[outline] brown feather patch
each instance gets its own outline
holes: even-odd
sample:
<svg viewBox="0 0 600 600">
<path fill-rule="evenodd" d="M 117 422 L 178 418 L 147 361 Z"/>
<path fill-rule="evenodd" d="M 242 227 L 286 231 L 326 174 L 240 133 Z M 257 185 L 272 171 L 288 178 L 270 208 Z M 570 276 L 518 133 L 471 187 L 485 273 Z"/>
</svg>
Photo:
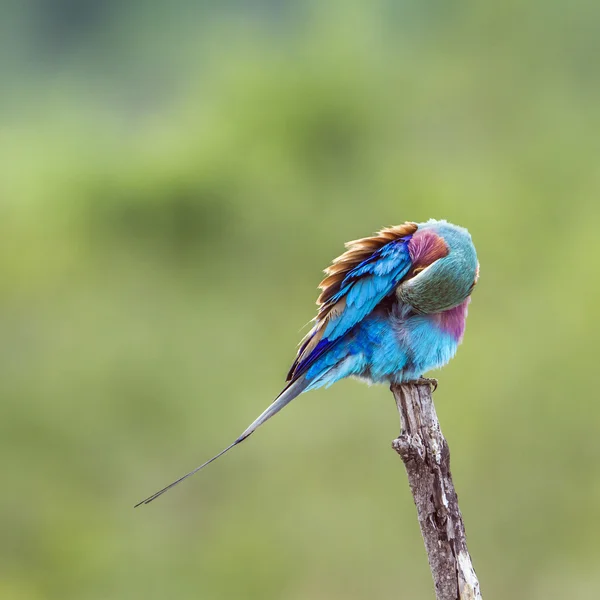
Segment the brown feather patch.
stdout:
<svg viewBox="0 0 600 600">
<path fill-rule="evenodd" d="M 319 317 L 330 310 L 329 303 L 332 297 L 340 291 L 342 282 L 348 273 L 378 250 L 387 244 L 400 238 L 415 233 L 417 229 L 417 223 L 407 222 L 401 225 L 382 229 L 374 236 L 351 241 L 346 243 L 346 252 L 334 259 L 333 264 L 324 270 L 326 276 L 318 286 L 322 291 L 317 301 L 319 308 Z"/>
</svg>

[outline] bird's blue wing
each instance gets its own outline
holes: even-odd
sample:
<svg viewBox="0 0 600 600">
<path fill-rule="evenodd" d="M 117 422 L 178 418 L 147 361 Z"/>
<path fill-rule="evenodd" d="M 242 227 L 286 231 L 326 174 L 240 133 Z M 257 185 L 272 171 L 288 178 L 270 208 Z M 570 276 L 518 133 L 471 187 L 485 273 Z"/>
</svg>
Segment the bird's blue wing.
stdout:
<svg viewBox="0 0 600 600">
<path fill-rule="evenodd" d="M 334 261 L 333 265 L 326 270 L 327 277 L 321 282 L 322 293 L 319 299 L 320 308 L 315 325 L 303 341 L 295 361 L 288 375 L 288 380 L 293 381 L 301 375 L 320 357 L 331 349 L 353 327 L 371 313 L 378 304 L 393 292 L 397 286 L 410 270 L 412 265 L 408 248 L 408 244 L 417 226 L 411 222 L 397 227 L 383 230 L 376 236 L 349 243 L 347 252 Z"/>
</svg>

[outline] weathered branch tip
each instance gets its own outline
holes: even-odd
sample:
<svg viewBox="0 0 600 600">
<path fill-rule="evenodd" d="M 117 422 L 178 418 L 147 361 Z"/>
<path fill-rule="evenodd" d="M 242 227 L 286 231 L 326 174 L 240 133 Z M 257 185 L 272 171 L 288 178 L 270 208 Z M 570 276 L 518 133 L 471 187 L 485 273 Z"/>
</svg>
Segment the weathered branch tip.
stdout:
<svg viewBox="0 0 600 600">
<path fill-rule="evenodd" d="M 468 550 L 464 526 L 450 469 L 450 450 L 441 430 L 431 394 L 437 387 L 437 381 L 422 378 L 412 382 L 392 385 L 391 390 L 395 398 L 401 421 L 401 432 L 399 437 L 392 442 L 392 446 L 403 460 L 417 510 L 418 518 L 434 582 L 437 600 L 482 600 L 479 585 Z"/>
</svg>

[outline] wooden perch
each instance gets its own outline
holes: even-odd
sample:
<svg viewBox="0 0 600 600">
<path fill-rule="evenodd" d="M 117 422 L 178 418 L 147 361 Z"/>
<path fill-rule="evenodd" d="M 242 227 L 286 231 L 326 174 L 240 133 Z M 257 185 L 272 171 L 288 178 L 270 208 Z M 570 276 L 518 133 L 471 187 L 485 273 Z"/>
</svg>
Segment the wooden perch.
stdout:
<svg viewBox="0 0 600 600">
<path fill-rule="evenodd" d="M 418 518 L 435 586 L 437 600 L 482 600 L 479 584 L 467 547 L 465 530 L 450 469 L 450 455 L 449 448 L 440 428 L 432 397 L 432 380 L 423 379 L 415 382 L 391 386 L 401 418 L 401 435 L 391 444 L 404 461 L 412 494 L 417 508 Z"/>
</svg>

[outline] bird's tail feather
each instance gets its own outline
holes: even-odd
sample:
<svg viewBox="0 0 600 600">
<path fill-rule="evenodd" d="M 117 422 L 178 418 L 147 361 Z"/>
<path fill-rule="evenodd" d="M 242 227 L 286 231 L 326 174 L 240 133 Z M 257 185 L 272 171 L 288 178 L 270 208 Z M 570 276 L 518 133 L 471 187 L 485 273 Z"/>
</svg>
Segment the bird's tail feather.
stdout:
<svg viewBox="0 0 600 600">
<path fill-rule="evenodd" d="M 266 410 L 250 425 L 246 429 L 235 441 L 209 460 L 152 495 L 135 505 L 135 508 L 143 504 L 148 504 L 175 486 L 193 475 L 243 441 L 248 437 L 259 427 L 304 391 L 308 385 L 303 376 L 286 387 Z"/>
<path fill-rule="evenodd" d="M 308 384 L 303 376 L 288 385 L 260 416 L 244 431 L 240 437 L 244 439 L 248 436 L 269 419 L 277 413 L 306 389 Z"/>
</svg>

